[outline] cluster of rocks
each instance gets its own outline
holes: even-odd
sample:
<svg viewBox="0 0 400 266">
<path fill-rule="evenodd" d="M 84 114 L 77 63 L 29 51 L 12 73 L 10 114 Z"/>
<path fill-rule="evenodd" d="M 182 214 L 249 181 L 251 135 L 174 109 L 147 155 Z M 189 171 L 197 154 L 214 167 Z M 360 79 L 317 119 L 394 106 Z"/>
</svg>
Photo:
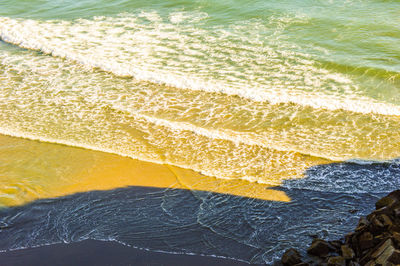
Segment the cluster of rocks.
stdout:
<svg viewBox="0 0 400 266">
<path fill-rule="evenodd" d="M 376 209 L 366 217 L 361 217 L 357 227 L 354 232 L 347 234 L 343 240 L 327 241 L 316 238 L 313 240 L 311 245 L 307 250 L 308 255 L 307 262 L 304 262 L 299 252 L 294 249 L 287 250 L 283 255 L 281 261 L 284 266 L 323 265 L 333 266 L 338 265 L 366 265 L 370 266 L 377 265 L 400 265 L 400 190 L 395 190 L 375 203 Z"/>
</svg>

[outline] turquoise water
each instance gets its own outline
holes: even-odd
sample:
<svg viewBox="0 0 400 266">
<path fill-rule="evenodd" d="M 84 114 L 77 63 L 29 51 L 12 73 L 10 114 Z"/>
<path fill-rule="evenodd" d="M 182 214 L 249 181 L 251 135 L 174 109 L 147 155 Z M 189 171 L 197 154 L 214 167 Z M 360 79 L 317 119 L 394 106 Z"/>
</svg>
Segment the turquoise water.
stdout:
<svg viewBox="0 0 400 266">
<path fill-rule="evenodd" d="M 368 97 L 370 101 L 375 100 L 398 105 L 400 101 L 399 86 L 399 14 L 400 4 L 396 1 L 278 1 L 201 1 L 21 1 L 3 1 L 0 15 L 4 17 L 28 19 L 43 21 L 51 20 L 53 24 L 74 21 L 81 18 L 87 19 L 87 37 L 91 37 L 90 32 L 96 24 L 92 25 L 91 21 L 111 20 L 112 25 L 102 25 L 104 35 L 111 27 L 123 30 L 119 36 L 128 35 L 130 30 L 136 33 L 140 30 L 154 31 L 153 40 L 168 46 L 165 34 L 175 32 L 175 37 L 183 35 L 187 50 L 201 50 L 201 47 L 190 47 L 191 42 L 202 41 L 205 50 L 215 48 L 211 44 L 217 45 L 213 41 L 220 41 L 219 45 L 231 44 L 231 50 L 221 53 L 227 61 L 225 65 L 234 65 L 237 70 L 248 71 L 252 74 L 268 75 L 268 69 L 256 69 L 257 64 L 265 63 L 261 55 L 269 52 L 270 59 L 282 68 L 282 65 L 302 67 L 309 64 L 333 75 L 327 84 L 318 84 L 320 88 L 310 88 L 306 86 L 316 80 L 303 80 L 303 84 L 290 84 L 295 80 L 287 82 L 287 87 L 293 86 L 297 89 L 321 90 L 325 93 L 352 94 Z M 198 55 L 198 64 L 211 60 L 204 53 Z M 137 26 L 132 28 L 122 24 L 135 21 L 131 26 Z M 241 65 L 233 57 L 246 60 Z M 216 73 L 207 73 L 208 77 L 221 76 Z M 175 47 L 174 53 L 181 51 L 183 47 Z M 250 75 L 242 78 L 246 80 L 252 80 Z M 3 33 L 2 39 L 7 39 L 7 34 Z M 44 47 L 31 47 L 38 50 Z M 249 57 L 240 58 L 242 54 Z M 254 69 L 247 70 L 246 66 Z"/>
</svg>

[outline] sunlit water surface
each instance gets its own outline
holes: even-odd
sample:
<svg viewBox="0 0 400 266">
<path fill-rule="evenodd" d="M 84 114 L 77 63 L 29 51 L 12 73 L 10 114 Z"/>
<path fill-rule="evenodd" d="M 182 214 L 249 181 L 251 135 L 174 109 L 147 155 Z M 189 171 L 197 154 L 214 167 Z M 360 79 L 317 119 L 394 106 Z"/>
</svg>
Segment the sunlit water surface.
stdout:
<svg viewBox="0 0 400 266">
<path fill-rule="evenodd" d="M 5 1 L 0 3 L 0 204 L 4 209 L 0 222 L 12 231 L 0 230 L 6 240 L 2 250 L 89 238 L 114 239 L 129 245 L 156 250 L 230 257 L 253 263 L 272 262 L 289 244 L 301 246 L 315 230 L 330 237 L 336 237 L 353 227 L 355 222 L 346 212 L 356 208 L 359 214 L 367 213 L 377 196 L 398 187 L 400 148 L 400 3 L 396 1 L 202 1 L 105 1 L 97 0 L 75 1 Z M 66 212 L 79 220 L 82 203 L 109 213 L 106 227 L 98 227 L 99 215 L 87 216 L 93 223 L 81 232 L 73 226 L 53 239 L 51 228 L 67 228 L 69 223 L 47 222 L 49 227 L 39 240 L 34 221 L 16 229 L 11 225 L 38 207 L 45 213 L 50 209 L 29 204 L 18 209 L 4 207 L 22 205 L 35 200 L 69 195 L 84 192 L 77 202 L 73 196 L 62 201 L 50 200 L 47 206 L 58 206 L 65 201 Z M 123 199 L 139 193 L 143 200 L 152 202 L 143 213 L 150 213 L 130 224 L 132 216 L 115 212 L 115 204 L 124 210 Z M 173 219 L 180 236 L 170 232 L 163 237 L 165 245 L 132 236 L 172 223 L 167 219 Z M 117 190 L 115 198 L 92 190 L 106 191 L 127 186 L 152 187 L 157 192 Z M 182 229 L 189 220 L 203 229 Z M 191 243 L 188 236 L 195 231 L 200 242 Z M 153 199 L 153 192 L 162 194 L 160 201 Z M 128 212 L 138 211 L 139 206 L 131 205 Z M 204 227 L 213 232 L 211 237 L 203 231 Z M 186 214 L 187 221 L 176 213 Z M 120 216 L 118 223 L 111 216 Z M 224 244 L 233 250 L 223 249 Z M 111 198 L 109 202 L 98 199 Z M 92 202 L 104 202 L 99 206 Z"/>
</svg>

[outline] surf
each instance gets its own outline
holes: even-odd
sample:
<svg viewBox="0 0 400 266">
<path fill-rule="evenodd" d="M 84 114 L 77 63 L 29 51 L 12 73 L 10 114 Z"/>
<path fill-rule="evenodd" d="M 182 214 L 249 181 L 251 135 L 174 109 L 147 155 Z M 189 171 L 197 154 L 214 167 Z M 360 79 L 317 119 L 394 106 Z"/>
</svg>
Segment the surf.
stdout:
<svg viewBox="0 0 400 266">
<path fill-rule="evenodd" d="M 400 107 L 395 104 L 380 101 L 364 95 L 348 75 L 331 71 L 318 64 L 310 54 L 287 50 L 291 43 L 281 42 L 252 40 L 240 35 L 242 30 L 249 30 L 255 27 L 267 27 L 257 22 L 233 26 L 230 30 L 214 29 L 203 29 L 190 23 L 182 25 L 176 21 L 174 13 L 167 22 L 159 14 L 142 12 L 138 15 L 124 14 L 114 17 L 95 17 L 91 20 L 81 19 L 74 21 L 51 20 L 47 21 L 13 19 L 5 17 L 0 18 L 0 37 L 3 41 L 17 45 L 23 48 L 39 51 L 49 55 L 68 59 L 92 68 L 98 68 L 121 77 L 132 77 L 139 80 L 148 81 L 184 89 L 226 94 L 245 98 L 253 101 L 268 102 L 272 104 L 291 103 L 319 109 L 342 110 L 367 114 L 400 115 Z M 189 17 L 201 17 L 194 22 L 201 24 L 204 16 L 197 14 L 183 14 Z M 215 38 L 216 32 L 223 37 Z M 189 45 L 183 46 L 183 41 Z M 143 24 L 146 20 L 151 23 Z"/>
</svg>

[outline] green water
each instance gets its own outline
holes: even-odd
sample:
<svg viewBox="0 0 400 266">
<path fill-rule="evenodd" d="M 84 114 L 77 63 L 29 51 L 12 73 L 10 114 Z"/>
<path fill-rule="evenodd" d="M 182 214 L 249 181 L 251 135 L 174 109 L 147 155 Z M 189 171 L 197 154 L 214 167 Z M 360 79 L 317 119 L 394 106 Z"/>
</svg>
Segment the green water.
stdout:
<svg viewBox="0 0 400 266">
<path fill-rule="evenodd" d="M 170 164 L 191 169 L 219 178 L 236 178 L 277 185 L 284 179 L 302 176 L 306 168 L 319 163 L 352 159 L 372 161 L 390 160 L 399 157 L 400 127 L 400 3 L 395 1 L 21 1 L 3 1 L 0 5 L 0 82 L 0 133 L 15 136 L 109 152 L 153 162 Z"/>
<path fill-rule="evenodd" d="M 114 240 L 130 246 L 160 251 L 230 257 L 251 263 L 272 263 L 288 246 L 300 248 L 316 234 L 335 240 L 354 228 L 355 216 L 367 214 L 377 198 L 399 186 L 400 128 L 400 1 L 341 0 L 335 1 L 192 1 L 24 0 L 0 0 L 0 240 L 0 249 L 4 251 L 61 242 L 68 243 L 85 239 Z"/>
</svg>

